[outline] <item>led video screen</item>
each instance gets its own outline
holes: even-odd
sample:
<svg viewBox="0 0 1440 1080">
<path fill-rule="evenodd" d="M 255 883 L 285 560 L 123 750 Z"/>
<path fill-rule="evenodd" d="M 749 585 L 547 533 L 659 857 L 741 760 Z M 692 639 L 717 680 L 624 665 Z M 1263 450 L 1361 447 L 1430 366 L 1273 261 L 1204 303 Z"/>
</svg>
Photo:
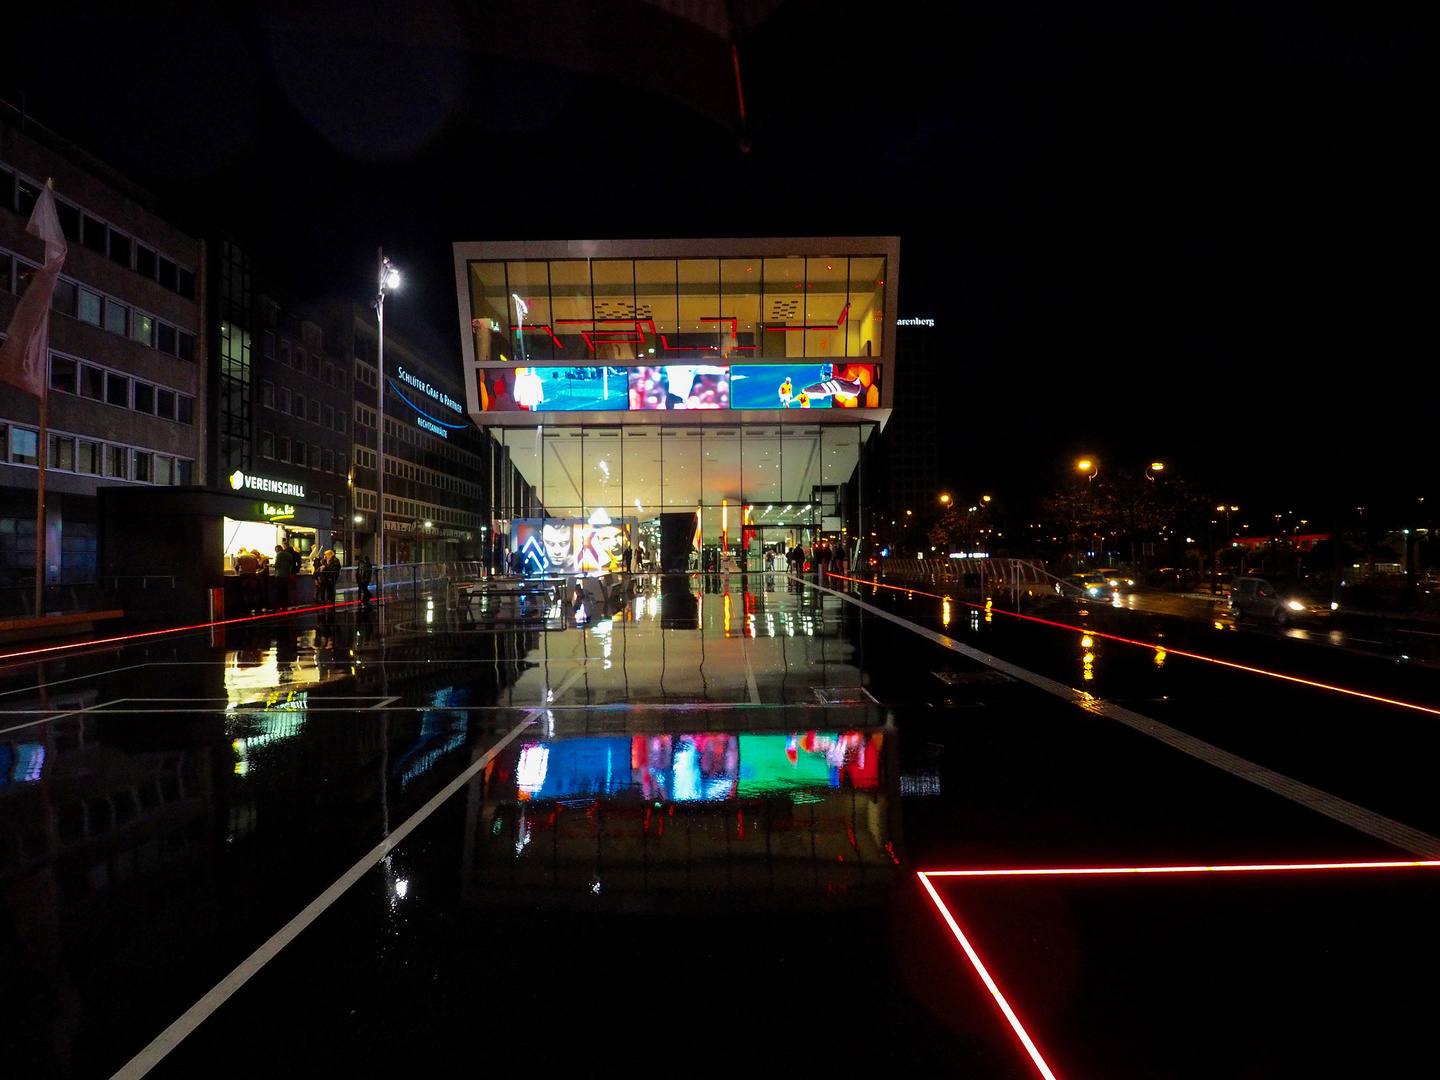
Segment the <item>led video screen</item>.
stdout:
<svg viewBox="0 0 1440 1080">
<path fill-rule="evenodd" d="M 482 412 L 612 412 L 672 410 L 776 410 L 880 407 L 880 373 L 876 364 L 779 364 L 735 365 L 676 364 L 632 367 L 514 367 L 484 366 L 476 369 L 478 401 Z"/>
<path fill-rule="evenodd" d="M 873 364 L 775 364 L 771 365 L 735 365 L 730 368 L 731 390 L 731 407 L 738 409 L 785 409 L 879 407 L 879 391 Z"/>
<path fill-rule="evenodd" d="M 511 549 L 519 553 L 522 573 L 527 576 L 620 572 L 623 568 L 623 551 L 637 531 L 638 521 L 633 518 L 595 522 L 578 519 L 519 519 L 512 522 Z"/>
<path fill-rule="evenodd" d="M 629 409 L 637 411 L 703 409 L 727 409 L 730 405 L 730 386 L 729 367 L 709 365 L 663 365 L 631 368 L 629 376 Z"/>
<path fill-rule="evenodd" d="M 515 367 L 511 368 L 480 368 L 477 373 L 481 411 L 622 411 L 627 409 L 630 377 L 625 367 Z"/>
</svg>

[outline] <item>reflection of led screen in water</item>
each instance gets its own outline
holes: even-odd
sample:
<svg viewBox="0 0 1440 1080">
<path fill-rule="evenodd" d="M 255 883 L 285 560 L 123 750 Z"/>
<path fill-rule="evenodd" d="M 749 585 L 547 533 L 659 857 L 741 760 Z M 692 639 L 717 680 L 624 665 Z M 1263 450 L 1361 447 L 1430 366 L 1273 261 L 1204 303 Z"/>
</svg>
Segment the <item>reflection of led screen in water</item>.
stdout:
<svg viewBox="0 0 1440 1080">
<path fill-rule="evenodd" d="M 866 734 L 855 732 L 810 732 L 785 735 L 739 735 L 740 763 L 738 793 L 741 798 L 756 797 L 804 787 L 839 787 L 843 779 L 856 788 L 877 787 L 880 749 L 883 737 L 880 733 Z"/>
<path fill-rule="evenodd" d="M 521 749 L 516 771 L 517 786 L 522 798 L 554 799 L 588 795 L 609 795 L 628 789 L 631 784 L 630 756 L 631 742 L 628 737 L 613 738 L 582 738 L 543 743 L 527 743 Z"/>
<path fill-rule="evenodd" d="M 731 407 L 739 409 L 775 409 L 879 407 L 878 383 L 874 364 L 776 364 L 767 365 L 734 365 L 731 369 Z"/>
<path fill-rule="evenodd" d="M 519 751 L 513 772 L 519 799 L 560 799 L 583 796 L 632 796 L 648 802 L 724 801 L 847 786 L 861 789 L 878 787 L 882 733 L 838 732 L 808 732 L 775 735 L 719 734 L 640 735 L 618 738 L 584 738 L 526 743 Z"/>
<path fill-rule="evenodd" d="M 629 368 L 629 409 L 636 410 L 724 409 L 730 406 L 730 389 L 729 368 L 722 366 L 698 365 L 666 365 Z"/>
<path fill-rule="evenodd" d="M 697 734 L 695 735 L 635 736 L 631 744 L 633 781 L 645 800 L 672 801 L 726 800 L 735 795 L 739 755 L 736 735 Z"/>
</svg>

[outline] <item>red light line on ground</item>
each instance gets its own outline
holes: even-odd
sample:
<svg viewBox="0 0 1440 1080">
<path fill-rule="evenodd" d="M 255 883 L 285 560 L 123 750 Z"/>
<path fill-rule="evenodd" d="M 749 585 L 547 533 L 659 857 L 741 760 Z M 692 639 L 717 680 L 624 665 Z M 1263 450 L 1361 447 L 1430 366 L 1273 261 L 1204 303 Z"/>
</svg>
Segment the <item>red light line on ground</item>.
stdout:
<svg viewBox="0 0 1440 1080">
<path fill-rule="evenodd" d="M 1237 864 L 1150 866 L 1108 867 L 1019 868 L 988 868 L 920 871 L 921 877 L 1007 877 L 1170 874 L 1322 870 L 1352 870 L 1418 868 L 1440 868 L 1440 860 L 1388 860 L 1381 861 Z"/>
<path fill-rule="evenodd" d="M 930 882 L 926 873 L 922 872 L 917 875 L 937 907 L 950 930 L 961 946 L 972 965 L 1042 1076 L 1049 1080 L 1056 1080 L 1055 1075 L 1046 1062 L 1023 1025 L 935 888 Z"/>
<path fill-rule="evenodd" d="M 917 876 L 978 975 L 1040 1073 L 1049 1080 L 1056 1078 L 1019 1018 L 931 881 L 931 877 L 946 878 L 1160 875 L 1204 873 L 1236 873 L 1302 871 L 1440 868 L 1440 860 L 1378 861 L 1105 867 L 1019 868 L 988 868 L 918 871 Z"/>
<path fill-rule="evenodd" d="M 159 636 L 251 622 L 285 616 L 332 609 L 331 605 L 315 606 L 214 621 L 181 627 L 175 627 L 99 639 L 64 644 L 0 655 L 0 663 L 40 656 L 63 651 L 115 644 Z M 358 600 L 338 602 L 334 607 L 343 607 L 359 604 Z"/>
<path fill-rule="evenodd" d="M 1163 649 L 1168 655 L 1188 658 L 1252 674 L 1260 675 L 1314 688 L 1440 717 L 1440 708 L 1414 703 L 1256 667 L 1188 651 L 1163 644 L 1132 639 L 1087 628 L 992 607 L 988 609 L 993 613 L 1152 650 Z M 987 610 L 984 605 L 959 600 L 917 589 L 891 585 L 863 579 L 843 578 L 838 575 L 829 575 L 835 578 L 869 586 L 940 599 L 950 599 L 955 603 L 978 610 Z"/>
</svg>

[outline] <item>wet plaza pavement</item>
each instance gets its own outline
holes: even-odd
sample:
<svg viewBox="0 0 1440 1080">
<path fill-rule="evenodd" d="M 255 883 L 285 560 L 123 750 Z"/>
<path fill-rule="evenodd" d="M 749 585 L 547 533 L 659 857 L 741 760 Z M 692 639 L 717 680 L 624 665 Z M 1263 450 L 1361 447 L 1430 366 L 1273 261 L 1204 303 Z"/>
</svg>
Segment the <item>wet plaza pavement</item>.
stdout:
<svg viewBox="0 0 1440 1080">
<path fill-rule="evenodd" d="M 1257 1077 L 1396 1072 L 1419 1052 L 1439 994 L 1415 976 L 1432 967 L 1440 818 L 1432 793 L 1440 691 L 1433 672 L 1321 648 L 1315 641 L 1065 603 L 1023 610 L 841 580 L 823 588 L 779 575 L 644 578 L 609 610 L 494 599 L 437 591 L 363 613 L 349 607 L 6 658 L 0 689 L 0 1013 L 9 1075 L 37 1077 L 459 1075 L 500 1067 L 591 1075 L 833 1074 L 918 1067 L 957 1077 Z"/>
</svg>

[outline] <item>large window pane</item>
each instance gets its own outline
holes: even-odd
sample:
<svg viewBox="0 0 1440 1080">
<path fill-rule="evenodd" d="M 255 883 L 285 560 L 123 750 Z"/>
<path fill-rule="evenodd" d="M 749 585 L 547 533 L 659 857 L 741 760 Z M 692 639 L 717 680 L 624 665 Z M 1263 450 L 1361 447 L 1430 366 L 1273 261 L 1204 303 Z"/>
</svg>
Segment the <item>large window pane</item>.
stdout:
<svg viewBox="0 0 1440 1080">
<path fill-rule="evenodd" d="M 666 349 L 666 344 L 675 342 L 680 331 L 675 261 L 671 259 L 641 259 L 634 262 L 635 286 L 635 301 L 638 315 L 644 315 L 649 321 L 642 326 L 646 339 L 641 347 L 644 361 L 659 362 Z"/>
<path fill-rule="evenodd" d="M 553 330 L 562 345 L 557 356 L 568 363 L 578 363 L 595 355 L 592 345 L 596 340 L 590 284 L 590 265 L 588 260 L 558 260 L 550 263 L 549 274 Z"/>
<path fill-rule="evenodd" d="M 581 429 L 571 428 L 548 428 L 543 432 L 540 495 L 541 501 L 550 517 L 580 517 L 587 516 L 584 488 L 586 473 L 583 449 L 584 441 Z"/>
<path fill-rule="evenodd" d="M 523 355 L 530 362 L 554 359 L 555 352 L 550 334 L 552 330 L 552 315 L 549 296 L 548 263 L 543 261 L 514 261 L 506 264 L 510 296 L 508 300 L 508 320 L 513 341 L 518 331 Z M 524 311 L 516 301 L 516 296 L 525 304 Z"/>
<path fill-rule="evenodd" d="M 132 321 L 132 336 L 134 340 L 142 344 L 153 347 L 155 343 L 155 320 L 150 316 L 136 312 Z"/>
<path fill-rule="evenodd" d="M 508 330 L 510 322 L 508 291 L 506 286 L 505 263 L 496 261 L 482 262 L 469 263 L 472 330 L 475 335 L 476 358 L 483 361 L 513 358 L 513 348 L 509 343 L 514 337 Z"/>
<path fill-rule="evenodd" d="M 690 428 L 662 427 L 660 431 L 660 445 L 662 461 L 662 498 L 664 511 L 681 510 L 699 505 L 702 494 L 702 474 L 703 468 L 701 432 Z"/>
<path fill-rule="evenodd" d="M 591 338 L 596 343 L 595 356 L 608 364 L 623 363 L 636 359 L 644 338 L 639 329 L 639 321 L 650 315 L 637 307 L 633 260 L 626 259 L 594 260 L 592 264 L 595 331 Z"/>
<path fill-rule="evenodd" d="M 742 494 L 747 502 L 753 504 L 779 503 L 782 498 L 780 458 L 781 448 L 779 428 L 745 428 L 742 449 Z"/>
<path fill-rule="evenodd" d="M 759 342 L 759 353 L 766 357 L 785 358 L 803 356 L 805 261 L 802 257 L 765 258 L 764 266 L 762 314 L 764 331 Z"/>
<path fill-rule="evenodd" d="M 720 336 L 722 354 L 736 362 L 744 362 L 757 354 L 756 339 L 759 334 L 761 295 L 762 260 L 758 258 L 721 260 Z"/>
<path fill-rule="evenodd" d="M 678 340 L 670 339 L 671 349 L 667 350 L 667 359 L 699 359 L 718 363 L 720 356 L 721 301 L 718 259 L 677 260 L 679 333 Z"/>
<path fill-rule="evenodd" d="M 107 446 L 105 450 L 106 464 L 106 475 L 112 478 L 128 479 L 129 450 L 125 447 Z"/>
<path fill-rule="evenodd" d="M 836 357 L 845 355 L 845 347 L 848 259 L 841 257 L 812 257 L 807 260 L 807 277 L 805 291 L 805 348 L 807 357 Z"/>
<path fill-rule="evenodd" d="M 653 517 L 660 509 L 661 468 L 660 459 L 661 441 L 658 435 L 658 428 L 650 427 L 644 430 L 630 430 L 625 433 L 623 444 L 623 474 L 624 488 L 622 499 L 627 514 L 633 512 L 645 519 Z"/>
<path fill-rule="evenodd" d="M 880 357 L 882 346 L 883 308 L 885 257 L 858 257 L 850 259 L 846 352 L 850 357 Z"/>
</svg>

